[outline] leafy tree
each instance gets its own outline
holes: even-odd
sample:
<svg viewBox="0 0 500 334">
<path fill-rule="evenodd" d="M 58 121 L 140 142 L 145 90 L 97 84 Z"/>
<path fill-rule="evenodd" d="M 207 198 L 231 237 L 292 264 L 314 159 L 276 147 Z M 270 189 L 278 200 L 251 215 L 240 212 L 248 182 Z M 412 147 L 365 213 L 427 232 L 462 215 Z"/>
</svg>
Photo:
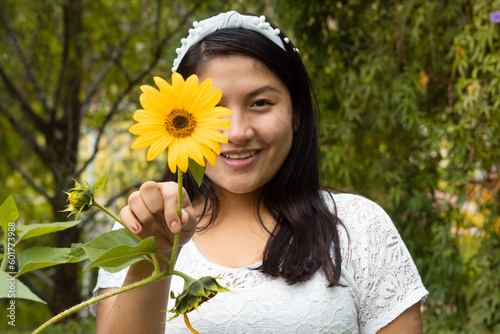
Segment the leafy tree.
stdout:
<svg viewBox="0 0 500 334">
<path fill-rule="evenodd" d="M 39 200 L 50 205 L 40 208 L 40 220 L 65 221 L 67 214 L 60 212 L 66 204 L 65 192 L 73 186 L 73 178 L 79 179 L 95 161 L 107 137 L 114 133 L 110 126 L 124 119 L 131 119 L 130 111 L 136 108 L 135 102 L 129 102 L 130 94 L 136 102 L 138 85 L 149 79 L 151 71 L 166 62 L 165 55 L 167 51 L 174 53 L 168 42 L 184 28 L 196 9 L 202 8 L 197 1 L 167 4 L 162 1 L 96 1 L 71 0 L 67 1 L 3 1 L 0 5 L 0 88 L 2 95 L 0 102 L 0 117 L 3 165 L 0 171 L 7 186 L 2 190 L 2 198 L 9 192 L 22 196 L 26 207 Z M 37 292 L 48 301 L 51 311 L 57 313 L 77 303 L 80 298 L 80 271 L 77 265 L 57 266 L 51 278 L 56 288 Z M 53 244 L 58 247 L 68 247 L 81 239 L 81 228 L 76 227 L 56 234 Z M 90 154 L 81 154 L 83 131 L 94 134 L 94 144 L 89 147 Z"/>
<path fill-rule="evenodd" d="M 500 119 L 499 50 L 500 42 L 500 26 L 488 21 L 489 14 L 500 7 L 500 1 L 344 1 L 278 1 L 278 16 L 290 18 L 281 24 L 293 28 L 294 37 L 312 75 L 323 115 L 322 134 L 323 172 L 328 184 L 366 195 L 382 204 L 390 213 L 415 259 L 430 294 L 424 314 L 426 332 L 451 331 L 455 332 L 494 331 L 500 327 L 498 307 L 499 294 L 498 278 L 499 221 L 500 199 L 498 175 L 500 156 L 498 129 Z"/>
</svg>

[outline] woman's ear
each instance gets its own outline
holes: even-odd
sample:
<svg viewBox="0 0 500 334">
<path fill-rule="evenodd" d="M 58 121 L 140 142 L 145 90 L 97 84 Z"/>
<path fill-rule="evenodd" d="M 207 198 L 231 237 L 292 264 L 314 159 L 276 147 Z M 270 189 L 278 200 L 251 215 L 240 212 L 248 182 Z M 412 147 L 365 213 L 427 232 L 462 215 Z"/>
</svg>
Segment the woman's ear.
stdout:
<svg viewBox="0 0 500 334">
<path fill-rule="evenodd" d="M 295 114 L 293 117 L 292 121 L 293 123 L 293 132 L 297 132 L 300 126 L 300 118 L 299 114 Z"/>
</svg>

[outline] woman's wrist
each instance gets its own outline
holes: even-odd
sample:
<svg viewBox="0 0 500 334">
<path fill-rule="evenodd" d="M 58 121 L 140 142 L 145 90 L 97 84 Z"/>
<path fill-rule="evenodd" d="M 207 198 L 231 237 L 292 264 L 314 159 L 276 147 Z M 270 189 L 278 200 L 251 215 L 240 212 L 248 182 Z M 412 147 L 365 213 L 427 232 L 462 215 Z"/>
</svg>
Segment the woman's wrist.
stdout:
<svg viewBox="0 0 500 334">
<path fill-rule="evenodd" d="M 131 265 L 126 280 L 130 283 L 144 279 L 148 277 L 152 274 L 154 270 L 154 266 L 152 262 L 147 260 L 143 260 Z M 159 267 L 160 272 L 167 270 L 167 265 L 161 257 L 157 256 L 157 260 Z M 172 253 L 171 251 L 164 254 L 163 255 L 165 259 L 170 259 Z M 179 246 L 178 249 L 177 254 L 179 254 L 183 246 Z"/>
<path fill-rule="evenodd" d="M 143 260 L 138 262 L 131 265 L 128 272 L 126 279 L 127 283 L 131 283 L 139 281 L 149 277 L 153 274 L 154 270 L 154 266 L 152 262 L 147 260 Z M 157 257 L 159 268 L 161 272 L 165 271 L 167 266 L 163 260 Z"/>
<path fill-rule="evenodd" d="M 172 252 L 172 250 L 169 251 L 164 253 L 163 254 L 164 258 L 168 260 L 169 261 L 171 260 Z M 177 249 L 176 258 L 177 259 L 181 251 L 182 247 L 180 244 Z M 158 261 L 165 262 L 162 259 L 158 258 Z"/>
</svg>

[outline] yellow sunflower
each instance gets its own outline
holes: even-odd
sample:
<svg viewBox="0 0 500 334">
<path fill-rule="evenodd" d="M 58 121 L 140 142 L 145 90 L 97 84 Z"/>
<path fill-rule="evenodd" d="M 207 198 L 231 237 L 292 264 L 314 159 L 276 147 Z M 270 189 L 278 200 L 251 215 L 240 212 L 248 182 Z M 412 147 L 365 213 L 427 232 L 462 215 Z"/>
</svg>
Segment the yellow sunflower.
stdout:
<svg viewBox="0 0 500 334">
<path fill-rule="evenodd" d="M 205 167 L 205 159 L 213 166 L 215 165 L 216 155 L 220 154 L 220 143 L 228 143 L 227 137 L 218 130 L 228 129 L 230 125 L 229 121 L 219 118 L 233 114 L 228 108 L 217 106 L 222 96 L 221 90 L 213 90 L 213 83 L 211 79 L 207 79 L 200 84 L 197 75 L 192 75 L 185 81 L 179 73 L 175 72 L 172 75 L 172 86 L 160 77 L 153 78 L 160 91 L 146 84 L 140 87 L 143 93 L 140 97 L 140 101 L 143 108 L 134 112 L 134 119 L 138 122 L 129 128 L 130 133 L 140 136 L 130 146 L 134 149 L 149 147 L 146 160 L 151 161 L 168 148 L 168 165 L 173 174 L 177 167 L 184 172 L 188 170 L 189 157 L 200 165 Z"/>
</svg>

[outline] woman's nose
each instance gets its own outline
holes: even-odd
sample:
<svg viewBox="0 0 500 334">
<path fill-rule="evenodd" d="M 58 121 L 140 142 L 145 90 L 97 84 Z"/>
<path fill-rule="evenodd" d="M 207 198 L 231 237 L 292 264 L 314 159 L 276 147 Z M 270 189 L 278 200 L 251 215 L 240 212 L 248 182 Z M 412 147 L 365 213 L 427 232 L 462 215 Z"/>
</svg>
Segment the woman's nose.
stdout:
<svg viewBox="0 0 500 334">
<path fill-rule="evenodd" d="M 252 126 L 251 121 L 248 116 L 243 112 L 234 109 L 230 109 L 233 111 L 233 115 L 229 116 L 228 119 L 231 124 L 229 129 L 224 129 L 223 133 L 228 139 L 229 143 L 241 144 L 253 138 L 254 136 L 254 131 Z"/>
</svg>

